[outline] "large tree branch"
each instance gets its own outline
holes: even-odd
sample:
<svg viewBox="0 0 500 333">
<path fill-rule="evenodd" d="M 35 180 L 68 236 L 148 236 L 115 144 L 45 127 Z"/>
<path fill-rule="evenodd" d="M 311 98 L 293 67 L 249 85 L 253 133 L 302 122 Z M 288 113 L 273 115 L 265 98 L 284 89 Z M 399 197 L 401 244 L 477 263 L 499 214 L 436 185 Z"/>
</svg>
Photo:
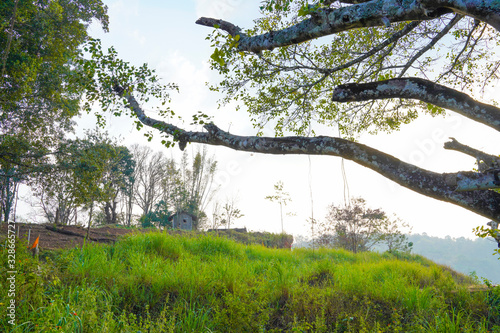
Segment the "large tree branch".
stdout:
<svg viewBox="0 0 500 333">
<path fill-rule="evenodd" d="M 268 154 L 292 154 L 325 155 L 342 157 L 373 170 L 404 187 L 433 198 L 455 204 L 494 220 L 500 220 L 500 194 L 490 190 L 460 191 L 465 185 L 470 187 L 472 183 L 476 188 L 483 188 L 500 187 L 500 184 L 492 185 L 487 175 L 471 172 L 462 172 L 446 174 L 441 174 L 426 170 L 400 160 L 392 156 L 362 144 L 339 138 L 322 136 L 316 137 L 273 137 L 239 136 L 223 131 L 213 124 L 204 125 L 206 132 L 189 132 L 170 124 L 146 116 L 139 104 L 131 94 L 123 94 L 128 101 L 128 106 L 137 116 L 142 123 L 168 134 L 172 135 L 181 142 L 181 149 L 185 148 L 186 142 L 193 142 L 227 147 L 235 150 Z"/>
<path fill-rule="evenodd" d="M 380 99 L 397 98 L 416 99 L 442 107 L 456 112 L 462 115 L 500 131 L 500 109 L 491 105 L 482 103 L 475 100 L 466 94 L 450 88 L 440 85 L 428 80 L 417 78 L 401 78 L 361 84 L 346 84 L 338 86 L 333 93 L 332 100 L 338 102 L 361 101 Z"/>
<path fill-rule="evenodd" d="M 195 22 L 201 25 L 220 28 L 232 35 L 239 34 L 240 36 L 238 47 L 238 51 L 249 51 L 257 53 L 263 50 L 271 50 L 275 48 L 295 44 L 344 31 L 364 27 L 386 26 L 393 22 L 418 21 L 430 20 L 451 12 L 473 17 L 490 25 L 500 32 L 500 2 L 496 0 L 411 0 L 407 1 L 393 0 L 374 0 L 341 8 L 321 8 L 312 14 L 311 18 L 306 19 L 290 27 L 251 37 L 244 35 L 239 28 L 235 29 L 235 26 L 224 21 L 208 18 L 201 18 Z"/>
</svg>

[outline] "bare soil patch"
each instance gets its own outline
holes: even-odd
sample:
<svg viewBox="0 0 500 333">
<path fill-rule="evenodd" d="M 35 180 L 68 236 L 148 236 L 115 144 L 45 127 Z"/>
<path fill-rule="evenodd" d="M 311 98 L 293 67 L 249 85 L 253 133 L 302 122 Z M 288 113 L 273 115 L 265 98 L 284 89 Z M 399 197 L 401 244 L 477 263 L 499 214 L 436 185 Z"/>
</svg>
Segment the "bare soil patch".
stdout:
<svg viewBox="0 0 500 333">
<path fill-rule="evenodd" d="M 64 249 L 82 246 L 87 232 L 87 228 L 75 225 L 34 224 L 16 223 L 16 233 L 19 238 L 27 240 L 30 235 L 30 244 L 32 244 L 39 235 L 39 249 L 42 250 Z M 110 243 L 114 242 L 119 238 L 124 235 L 135 232 L 140 232 L 143 230 L 133 229 L 127 229 L 114 226 L 100 226 L 102 227 L 91 228 L 89 235 L 89 242 L 106 243 Z M 7 235 L 7 224 L 3 223 L 1 226 L 2 234 Z"/>
</svg>

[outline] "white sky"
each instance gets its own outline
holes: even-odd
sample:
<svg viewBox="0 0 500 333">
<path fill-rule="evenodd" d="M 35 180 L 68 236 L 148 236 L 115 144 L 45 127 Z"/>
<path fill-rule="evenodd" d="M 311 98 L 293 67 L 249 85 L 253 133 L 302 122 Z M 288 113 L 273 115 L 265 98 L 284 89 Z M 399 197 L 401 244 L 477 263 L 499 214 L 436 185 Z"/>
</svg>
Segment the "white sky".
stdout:
<svg viewBox="0 0 500 333">
<path fill-rule="evenodd" d="M 200 110 L 214 116 L 214 122 L 223 129 L 239 135 L 255 135 L 246 113 L 233 111 L 229 108 L 217 110 L 217 95 L 206 88 L 205 82 L 217 83 L 217 74 L 209 70 L 207 62 L 212 51 L 205 37 L 212 31 L 208 28 L 196 25 L 195 20 L 201 16 L 206 16 L 225 19 L 243 28 L 251 27 L 253 19 L 257 18 L 260 0 L 223 0 L 171 1 L 108 0 L 110 20 L 110 33 L 104 35 L 98 26 L 91 27 L 91 35 L 102 39 L 104 47 L 115 46 L 121 58 L 138 65 L 148 63 L 165 81 L 179 84 L 181 93 L 173 95 L 173 109 L 186 118 L 186 124 L 177 124 L 187 128 L 191 115 Z M 285 209 L 296 213 L 296 217 L 285 217 L 285 232 L 307 234 L 310 227 L 306 223 L 312 210 L 316 219 L 325 218 L 327 205 L 343 203 L 344 189 L 340 158 L 317 156 L 301 156 L 282 156 L 253 154 L 212 147 L 209 152 L 215 155 L 220 169 L 217 178 L 222 187 L 218 197 L 222 200 L 228 196 L 238 196 L 239 208 L 245 216 L 235 222 L 235 226 L 245 226 L 250 230 L 281 232 L 279 205 L 264 199 L 266 195 L 273 194 L 273 185 L 279 180 L 283 181 L 285 190 L 290 193 L 293 201 Z M 497 153 L 495 145 L 499 140 L 498 132 L 451 113 L 447 118 L 422 117 L 401 132 L 388 135 L 362 136 L 361 142 L 424 168 L 439 172 L 452 172 L 474 168 L 474 160 L 456 152 L 446 151 L 441 146 L 451 136 L 463 143 L 490 153 Z M 390 214 L 394 213 L 412 226 L 414 233 L 426 233 L 434 236 L 473 237 L 472 228 L 487 223 L 487 219 L 459 207 L 423 196 L 395 184 L 376 173 L 346 160 L 345 165 L 350 196 L 363 196 L 370 207 L 381 208 Z M 109 117 L 109 133 L 122 136 L 124 145 L 136 143 L 150 145 L 157 150 L 163 150 L 169 156 L 181 156 L 178 147 L 168 150 L 156 141 L 150 143 L 135 130 L 130 119 Z M 95 128 L 92 115 L 80 119 L 81 128 Z M 335 136 L 334 129 L 325 129 L 318 134 Z M 311 190 L 314 206 L 311 210 Z M 195 144 L 186 149 L 195 150 Z"/>
</svg>

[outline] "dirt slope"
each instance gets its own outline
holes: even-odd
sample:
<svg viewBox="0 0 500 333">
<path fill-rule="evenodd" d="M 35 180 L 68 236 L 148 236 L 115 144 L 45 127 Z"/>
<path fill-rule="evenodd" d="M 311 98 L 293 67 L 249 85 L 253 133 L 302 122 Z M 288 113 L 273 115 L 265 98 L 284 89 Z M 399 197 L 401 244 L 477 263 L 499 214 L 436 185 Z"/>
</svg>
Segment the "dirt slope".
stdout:
<svg viewBox="0 0 500 333">
<path fill-rule="evenodd" d="M 16 234 L 23 239 L 27 239 L 30 234 L 30 245 L 40 235 L 39 246 L 40 250 L 45 249 L 53 249 L 79 247 L 83 244 L 87 229 L 80 226 L 67 226 L 48 224 L 32 224 L 16 223 Z M 106 243 L 113 242 L 123 235 L 133 232 L 139 232 L 136 230 L 131 230 L 109 226 L 105 226 L 90 229 L 90 241 L 95 242 Z M 7 226 L 4 222 L 1 226 L 2 235 L 7 235 Z"/>
</svg>

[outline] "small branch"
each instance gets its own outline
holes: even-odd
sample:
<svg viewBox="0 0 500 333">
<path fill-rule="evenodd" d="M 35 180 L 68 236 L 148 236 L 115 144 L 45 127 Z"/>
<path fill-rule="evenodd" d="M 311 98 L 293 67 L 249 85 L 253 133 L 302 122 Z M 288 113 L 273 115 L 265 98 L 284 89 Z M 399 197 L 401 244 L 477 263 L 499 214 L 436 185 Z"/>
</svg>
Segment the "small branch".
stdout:
<svg viewBox="0 0 500 333">
<path fill-rule="evenodd" d="M 467 48 L 472 37 L 474 32 L 479 25 L 479 21 L 476 21 L 473 28 L 471 29 L 469 33 L 462 49 L 459 53 L 455 58 L 453 62 L 445 73 L 443 73 L 438 77 L 437 82 L 438 82 L 444 77 L 453 71 L 455 68 L 460 59 L 460 58 Z"/>
<path fill-rule="evenodd" d="M 473 157 L 474 158 L 479 161 L 483 161 L 488 167 L 488 169 L 492 169 L 500 167 L 500 157 L 493 155 L 487 154 L 483 152 L 463 144 L 459 142 L 454 138 L 449 138 L 452 140 L 445 143 L 444 146 L 445 149 L 458 151 Z"/>
<path fill-rule="evenodd" d="M 500 109 L 491 105 L 482 103 L 475 100 L 466 94 L 450 88 L 440 85 L 428 80 L 417 78 L 401 78 L 361 84 L 350 83 L 338 86 L 334 91 L 332 97 L 332 101 L 343 102 L 361 101 L 394 98 L 400 98 L 415 99 L 454 111 L 462 115 L 500 131 Z"/>
<path fill-rule="evenodd" d="M 241 28 L 229 22 L 219 19 L 209 18 L 205 17 L 201 17 L 195 22 L 196 24 L 205 26 L 210 27 L 217 27 L 229 33 L 233 37 L 237 35 L 243 36 L 245 35 L 241 33 Z"/>
<path fill-rule="evenodd" d="M 452 27 L 456 25 L 464 16 L 457 14 L 445 27 L 445 28 L 438 33 L 426 46 L 421 49 L 408 61 L 403 69 L 398 76 L 400 79 L 418 58 L 419 58 L 426 52 L 430 49 L 450 31 Z"/>
<path fill-rule="evenodd" d="M 356 64 L 361 62 L 367 58 L 373 55 L 387 47 L 389 45 L 396 42 L 401 38 L 409 33 L 418 26 L 421 22 L 411 22 L 404 27 L 404 28 L 399 31 L 395 33 L 389 38 L 366 53 L 361 56 L 346 63 L 336 67 L 332 69 L 326 69 L 322 70 L 329 74 L 348 68 Z"/>
</svg>

